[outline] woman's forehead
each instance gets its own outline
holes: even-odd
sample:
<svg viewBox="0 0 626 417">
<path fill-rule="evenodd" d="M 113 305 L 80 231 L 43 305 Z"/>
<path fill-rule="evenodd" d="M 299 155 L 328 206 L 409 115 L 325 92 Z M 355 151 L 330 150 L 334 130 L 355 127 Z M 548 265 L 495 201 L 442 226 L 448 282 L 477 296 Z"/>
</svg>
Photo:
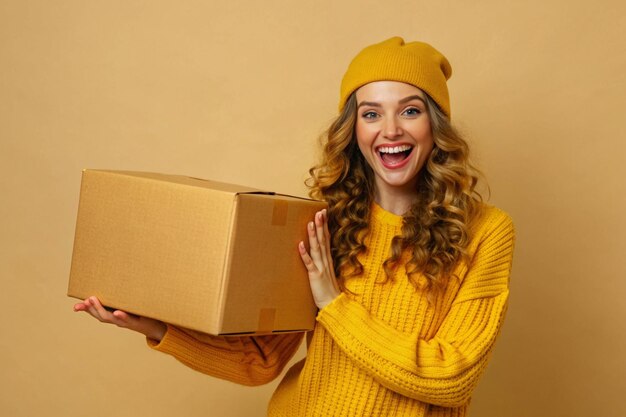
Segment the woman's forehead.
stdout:
<svg viewBox="0 0 626 417">
<path fill-rule="evenodd" d="M 423 99 L 424 98 L 424 94 L 422 90 L 410 84 L 396 81 L 381 80 L 369 83 L 362 86 L 356 90 L 356 94 L 357 102 L 366 101 L 380 102 L 387 101 L 397 101 L 403 98 L 416 95 Z"/>
</svg>

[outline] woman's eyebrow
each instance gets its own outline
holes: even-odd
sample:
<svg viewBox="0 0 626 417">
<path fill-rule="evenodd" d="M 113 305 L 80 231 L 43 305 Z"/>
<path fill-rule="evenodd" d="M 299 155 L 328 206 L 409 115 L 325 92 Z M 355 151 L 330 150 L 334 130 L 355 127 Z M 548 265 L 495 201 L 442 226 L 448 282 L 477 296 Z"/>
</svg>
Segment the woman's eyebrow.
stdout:
<svg viewBox="0 0 626 417">
<path fill-rule="evenodd" d="M 402 99 L 398 101 L 399 104 L 403 104 L 413 100 L 415 99 L 419 100 L 425 104 L 425 100 L 423 98 L 418 95 L 413 95 Z M 357 109 L 363 106 L 377 107 L 381 107 L 381 104 L 376 102 L 362 101 L 364 102 L 359 103 L 357 107 Z"/>
<path fill-rule="evenodd" d="M 419 100 L 424 103 L 425 103 L 425 100 L 421 97 L 418 95 L 412 95 L 398 101 L 399 104 L 403 104 L 410 101 L 415 99 Z"/>
<path fill-rule="evenodd" d="M 364 101 L 360 103 L 359 103 L 357 107 L 357 109 L 361 107 L 362 106 L 381 107 L 381 104 L 376 102 L 372 102 Z"/>
</svg>

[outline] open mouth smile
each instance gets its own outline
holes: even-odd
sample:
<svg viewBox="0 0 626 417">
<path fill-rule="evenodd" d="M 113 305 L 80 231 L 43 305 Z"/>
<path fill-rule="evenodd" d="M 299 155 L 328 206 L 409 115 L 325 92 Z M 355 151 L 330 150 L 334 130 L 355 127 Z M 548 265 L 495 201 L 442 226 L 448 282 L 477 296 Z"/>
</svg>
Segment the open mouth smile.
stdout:
<svg viewBox="0 0 626 417">
<path fill-rule="evenodd" d="M 379 156 L 382 163 L 386 168 L 399 168 L 405 165 L 408 161 L 414 147 L 410 145 L 406 144 L 391 146 L 393 145 L 382 145 L 376 148 L 376 151 Z"/>
</svg>

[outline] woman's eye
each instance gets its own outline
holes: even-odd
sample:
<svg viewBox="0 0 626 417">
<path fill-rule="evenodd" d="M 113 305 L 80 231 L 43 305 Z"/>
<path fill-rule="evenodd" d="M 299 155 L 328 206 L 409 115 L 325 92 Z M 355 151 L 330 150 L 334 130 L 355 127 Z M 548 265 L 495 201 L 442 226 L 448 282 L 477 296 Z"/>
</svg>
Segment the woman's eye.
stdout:
<svg viewBox="0 0 626 417">
<path fill-rule="evenodd" d="M 362 117 L 368 119 L 373 119 L 377 117 L 377 113 L 373 112 L 374 111 L 371 111 L 363 113 Z"/>
<path fill-rule="evenodd" d="M 402 113 L 408 116 L 415 116 L 421 113 L 421 110 L 417 108 L 408 108 Z"/>
</svg>

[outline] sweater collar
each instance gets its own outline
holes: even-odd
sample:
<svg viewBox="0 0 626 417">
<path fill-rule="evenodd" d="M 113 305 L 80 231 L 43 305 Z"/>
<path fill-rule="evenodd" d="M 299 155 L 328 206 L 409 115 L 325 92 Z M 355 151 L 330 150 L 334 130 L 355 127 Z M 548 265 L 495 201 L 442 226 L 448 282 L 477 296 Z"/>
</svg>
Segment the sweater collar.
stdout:
<svg viewBox="0 0 626 417">
<path fill-rule="evenodd" d="M 395 214 L 384 209 L 375 202 L 372 202 L 371 209 L 371 215 L 372 219 L 378 222 L 392 226 L 401 227 L 403 223 L 403 216 Z"/>
</svg>

